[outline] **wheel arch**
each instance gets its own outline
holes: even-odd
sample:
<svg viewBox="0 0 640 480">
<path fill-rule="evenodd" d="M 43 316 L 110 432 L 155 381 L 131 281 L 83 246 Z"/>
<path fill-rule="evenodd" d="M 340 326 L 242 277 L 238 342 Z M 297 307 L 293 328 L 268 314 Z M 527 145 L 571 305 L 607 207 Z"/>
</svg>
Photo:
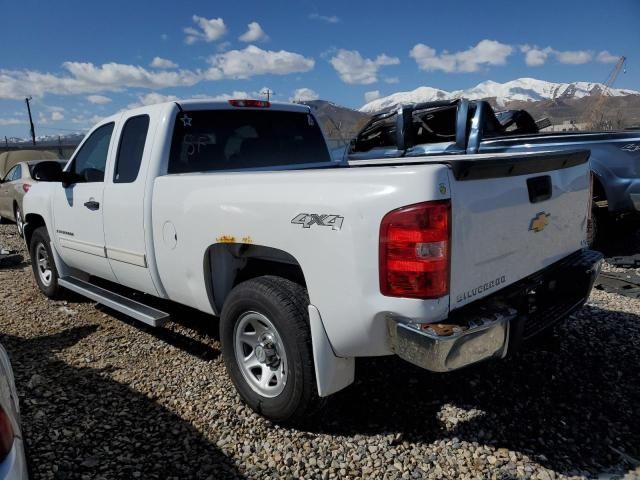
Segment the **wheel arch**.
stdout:
<svg viewBox="0 0 640 480">
<path fill-rule="evenodd" d="M 220 313 L 227 297 L 233 287 L 244 281 L 264 275 L 273 275 L 282 277 L 297 283 L 306 288 L 307 285 L 301 265 L 293 255 L 281 249 L 259 245 L 240 243 L 217 243 L 211 245 L 206 251 L 203 259 L 205 283 L 210 303 L 215 312 Z"/>
<path fill-rule="evenodd" d="M 24 219 L 24 239 L 28 249 L 30 244 L 32 235 L 34 231 L 38 228 L 42 226 L 46 227 L 46 223 L 44 219 L 41 215 L 32 213 L 26 215 Z"/>
</svg>

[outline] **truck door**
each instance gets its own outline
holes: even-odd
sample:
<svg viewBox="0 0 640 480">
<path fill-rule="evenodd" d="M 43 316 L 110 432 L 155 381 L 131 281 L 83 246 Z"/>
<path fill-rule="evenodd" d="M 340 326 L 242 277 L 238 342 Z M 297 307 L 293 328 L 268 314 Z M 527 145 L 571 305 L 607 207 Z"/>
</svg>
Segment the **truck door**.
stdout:
<svg viewBox="0 0 640 480">
<path fill-rule="evenodd" d="M 68 171 L 73 173 L 74 183 L 54 189 L 53 202 L 54 232 L 50 232 L 56 243 L 62 259 L 69 265 L 85 272 L 108 280 L 116 281 L 106 256 L 103 225 L 103 203 L 104 177 L 115 123 L 111 122 L 97 127 L 84 142 L 70 163 Z"/>
<path fill-rule="evenodd" d="M 112 269 L 120 284 L 154 295 L 158 295 L 149 270 L 145 239 L 145 225 L 145 196 L 149 158 L 153 141 L 150 128 L 150 118 L 147 114 L 127 116 L 126 112 L 120 123 L 121 127 L 117 133 L 117 147 L 113 169 L 109 174 L 105 184 L 104 203 L 104 223 L 106 251 Z"/>
</svg>

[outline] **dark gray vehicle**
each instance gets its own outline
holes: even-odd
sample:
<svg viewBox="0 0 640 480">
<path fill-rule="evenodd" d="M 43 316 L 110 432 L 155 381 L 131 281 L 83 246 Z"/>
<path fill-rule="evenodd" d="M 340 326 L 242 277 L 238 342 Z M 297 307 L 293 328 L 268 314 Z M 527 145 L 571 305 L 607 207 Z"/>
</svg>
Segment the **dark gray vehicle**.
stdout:
<svg viewBox="0 0 640 480">
<path fill-rule="evenodd" d="M 621 214 L 640 211 L 640 130 L 596 132 L 541 132 L 538 125 L 527 111 L 521 110 L 494 113 L 492 106 L 487 101 L 469 101 L 465 99 L 452 100 L 399 106 L 374 115 L 350 144 L 348 158 L 354 160 L 391 157 L 473 153 L 527 152 L 557 150 L 591 150 L 591 168 L 593 175 L 593 226 L 590 230 L 590 242 L 595 238 L 598 224 L 610 214 Z"/>
</svg>

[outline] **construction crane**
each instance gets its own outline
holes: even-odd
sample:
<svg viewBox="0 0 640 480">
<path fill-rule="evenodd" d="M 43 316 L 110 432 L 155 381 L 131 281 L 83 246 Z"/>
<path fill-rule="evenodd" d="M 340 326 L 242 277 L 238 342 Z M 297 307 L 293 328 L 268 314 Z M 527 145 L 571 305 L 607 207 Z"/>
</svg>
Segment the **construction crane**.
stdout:
<svg viewBox="0 0 640 480">
<path fill-rule="evenodd" d="M 626 60 L 626 56 L 620 56 L 610 74 L 599 96 L 591 109 L 587 110 L 585 117 L 586 121 L 590 128 L 595 130 L 606 129 L 610 129 L 612 126 L 610 121 L 605 120 L 604 115 L 604 104 L 611 88 L 615 82 L 620 72 L 623 70 Z"/>
</svg>

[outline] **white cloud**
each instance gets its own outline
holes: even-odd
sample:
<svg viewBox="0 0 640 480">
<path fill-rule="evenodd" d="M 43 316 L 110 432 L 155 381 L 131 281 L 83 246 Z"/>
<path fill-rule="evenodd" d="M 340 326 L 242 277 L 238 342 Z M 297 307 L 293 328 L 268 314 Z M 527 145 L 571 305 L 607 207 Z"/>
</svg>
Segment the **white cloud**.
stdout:
<svg viewBox="0 0 640 480">
<path fill-rule="evenodd" d="M 525 53 L 525 63 L 529 66 L 540 66 L 544 65 L 549 55 L 555 51 L 549 47 L 542 49 L 536 46 L 524 45 L 520 47 L 520 48 L 523 53 Z"/>
<path fill-rule="evenodd" d="M 215 80 L 223 78 L 234 78 L 245 79 L 257 75 L 271 74 L 276 75 L 284 75 L 292 73 L 300 73 L 310 71 L 315 66 L 315 61 L 302 55 L 284 50 L 276 51 L 263 50 L 251 44 L 242 50 L 233 50 L 211 56 L 209 61 L 212 66 L 205 74 L 205 78 L 209 80 Z"/>
<path fill-rule="evenodd" d="M 193 96 L 189 98 L 201 100 L 220 101 L 225 101 L 233 99 L 246 99 L 259 96 L 259 93 L 255 92 L 251 94 L 245 91 L 234 91 L 230 94 L 226 93 L 216 95 L 202 94 L 193 95 Z"/>
<path fill-rule="evenodd" d="M 51 113 L 51 120 L 54 121 L 59 121 L 64 120 L 64 114 L 59 111 L 55 111 Z"/>
<path fill-rule="evenodd" d="M 103 105 L 111 102 L 112 101 L 109 97 L 101 95 L 90 95 L 86 97 L 87 101 L 94 104 Z"/>
<path fill-rule="evenodd" d="M 269 39 L 269 38 L 262 28 L 259 23 L 254 21 L 248 24 L 248 30 L 243 34 L 239 38 L 240 41 L 247 42 L 254 42 L 265 41 Z"/>
<path fill-rule="evenodd" d="M 506 64 L 506 59 L 513 51 L 513 47 L 509 45 L 493 40 L 484 39 L 474 46 L 466 50 L 452 53 L 445 50 L 439 53 L 433 48 L 420 43 L 415 45 L 410 52 L 410 57 L 414 58 L 418 66 L 421 70 L 430 71 L 440 70 L 448 73 L 459 72 L 465 73 L 478 71 L 481 66 L 489 65 L 493 66 Z"/>
<path fill-rule="evenodd" d="M 384 82 L 388 84 L 396 84 L 400 81 L 398 77 L 388 77 L 384 79 Z"/>
<path fill-rule="evenodd" d="M 154 57 L 150 65 L 151 67 L 165 69 L 170 69 L 177 68 L 178 64 L 175 63 L 170 60 L 166 59 L 157 56 L 155 57 Z"/>
<path fill-rule="evenodd" d="M 86 114 L 79 115 L 71 119 L 71 122 L 74 124 L 80 125 L 86 128 L 90 127 L 96 124 L 101 121 L 104 117 L 98 115 L 94 115 L 90 116 Z"/>
<path fill-rule="evenodd" d="M 81 82 L 88 86 L 92 86 L 96 89 L 109 89 L 125 87 L 135 87 L 160 88 L 174 86 L 190 86 L 198 82 L 200 78 L 198 74 L 189 70 L 151 72 L 140 66 L 112 63 L 95 66 L 91 63 L 66 62 L 62 65 L 73 77 L 76 82 Z"/>
<path fill-rule="evenodd" d="M 375 91 L 371 91 L 365 92 L 364 97 L 366 103 L 368 103 L 379 98 L 380 98 L 381 95 L 379 90 L 373 90 Z"/>
<path fill-rule="evenodd" d="M 616 55 L 611 54 L 608 50 L 604 50 L 600 52 L 599 52 L 596 58 L 597 61 L 603 63 L 616 63 L 619 59 L 620 57 Z"/>
<path fill-rule="evenodd" d="M 359 52 L 355 50 L 352 51 L 348 50 L 340 49 L 329 61 L 338 73 L 343 82 L 350 84 L 369 84 L 377 82 L 377 75 L 378 71 L 381 66 L 395 65 L 401 63 L 397 57 L 392 57 L 382 54 L 374 59 L 363 58 Z"/>
<path fill-rule="evenodd" d="M 525 55 L 525 63 L 529 66 L 543 66 L 551 55 L 559 62 L 565 64 L 582 64 L 590 62 L 593 58 L 593 53 L 590 51 L 578 50 L 580 51 L 558 51 L 549 46 L 545 48 L 541 48 L 537 46 L 523 45 L 519 48 Z M 609 52 L 601 52 L 601 54 L 607 53 Z"/>
<path fill-rule="evenodd" d="M 262 95 L 258 92 L 251 93 L 244 91 L 234 91 L 231 93 L 224 93 L 215 95 L 207 94 L 195 94 L 188 97 L 188 99 L 214 101 L 225 101 L 233 99 L 239 99 L 258 98 Z M 155 92 L 142 95 L 139 95 L 137 101 L 128 105 L 127 108 L 133 108 L 167 102 L 174 101 L 178 101 L 182 99 L 174 95 L 166 95 Z"/>
<path fill-rule="evenodd" d="M 178 97 L 173 95 L 165 95 L 155 92 L 151 92 L 146 94 L 138 96 L 138 101 L 134 103 L 129 104 L 126 108 L 133 108 L 161 103 L 178 100 Z"/>
<path fill-rule="evenodd" d="M 92 63 L 66 62 L 62 65 L 67 74 L 60 75 L 30 70 L 0 70 L 0 98 L 11 99 L 22 99 L 26 96 L 42 97 L 46 94 L 65 95 L 70 95 L 120 90 L 127 87 L 153 88 L 154 89 L 181 86 L 192 86 L 203 79 L 202 73 L 187 70 L 169 71 L 150 71 L 141 66 L 113 63 L 98 65 Z"/>
<path fill-rule="evenodd" d="M 582 64 L 590 62 L 593 58 L 593 53 L 588 51 L 556 51 L 555 54 L 556 58 L 560 63 L 569 64 Z"/>
<path fill-rule="evenodd" d="M 319 95 L 313 90 L 309 88 L 304 87 L 295 90 L 292 96 L 289 100 L 293 102 L 310 101 L 319 99 Z"/>
<path fill-rule="evenodd" d="M 188 27 L 183 29 L 187 35 L 184 42 L 190 45 L 195 43 L 200 40 L 210 43 L 219 39 L 226 34 L 227 29 L 223 19 L 219 18 L 206 19 L 193 14 L 192 19 L 193 21 L 199 28 Z"/>
<path fill-rule="evenodd" d="M 309 19 L 313 20 L 317 20 L 332 24 L 338 23 L 342 20 L 340 18 L 334 15 L 330 16 L 321 15 L 317 13 L 313 13 L 309 15 Z"/>
<path fill-rule="evenodd" d="M 0 126 L 16 125 L 21 124 L 26 124 L 26 120 L 17 118 L 0 118 Z"/>
</svg>

